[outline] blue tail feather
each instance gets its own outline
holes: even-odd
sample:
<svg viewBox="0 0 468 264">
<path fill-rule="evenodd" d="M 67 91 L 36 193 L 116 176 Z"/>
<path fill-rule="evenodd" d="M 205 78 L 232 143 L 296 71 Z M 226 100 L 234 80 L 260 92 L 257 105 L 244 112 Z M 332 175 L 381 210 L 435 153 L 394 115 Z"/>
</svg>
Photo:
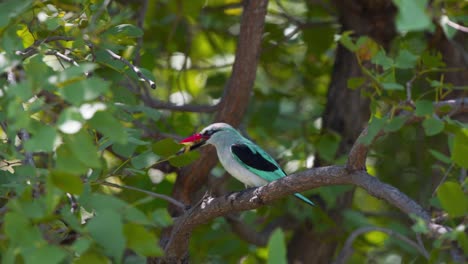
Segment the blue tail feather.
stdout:
<svg viewBox="0 0 468 264">
<path fill-rule="evenodd" d="M 315 206 L 315 204 L 307 198 L 304 196 L 298 193 L 293 194 L 299 199 L 312 206 Z"/>
</svg>

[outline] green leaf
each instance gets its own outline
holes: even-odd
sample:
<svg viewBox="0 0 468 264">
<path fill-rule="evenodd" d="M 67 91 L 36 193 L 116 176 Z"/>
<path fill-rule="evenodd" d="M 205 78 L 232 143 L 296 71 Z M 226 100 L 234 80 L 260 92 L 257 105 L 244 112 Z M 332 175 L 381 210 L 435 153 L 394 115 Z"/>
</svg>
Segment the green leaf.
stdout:
<svg viewBox="0 0 468 264">
<path fill-rule="evenodd" d="M 32 2 L 32 0 L 19 1 L 19 2 L 15 0 L 8 0 L 1 3 L 0 4 L 0 29 L 4 28 L 10 21 L 13 18 L 19 17 L 21 13 L 25 12 L 25 10 L 29 8 Z"/>
<path fill-rule="evenodd" d="M 458 165 L 464 168 L 468 168 L 468 129 L 459 129 L 456 133 L 454 138 L 453 147 L 451 155 L 452 160 Z"/>
<path fill-rule="evenodd" d="M 53 245 L 44 245 L 38 248 L 31 248 L 31 247 L 27 249 L 22 252 L 23 258 L 24 256 L 25 263 L 46 263 L 50 264 L 59 263 L 64 263 L 62 262 L 67 255 L 66 251 L 57 246 Z"/>
<path fill-rule="evenodd" d="M 53 84 L 59 85 L 64 84 L 78 78 L 82 80 L 84 76 L 85 78 L 85 73 L 87 73 L 91 72 L 95 70 L 97 66 L 97 64 L 93 63 L 80 63 L 79 66 L 72 65 L 64 70 L 59 72 L 56 76 L 53 76 L 56 78 L 51 78 L 49 81 Z"/>
<path fill-rule="evenodd" d="M 5 234 L 10 240 L 13 244 L 25 247 L 29 247 L 36 244 L 44 242 L 42 235 L 37 227 L 32 225 L 28 219 L 23 215 L 16 212 L 8 212 L 4 218 L 4 226 L 3 226 Z"/>
<path fill-rule="evenodd" d="M 404 86 L 398 83 L 390 83 L 386 82 L 381 84 L 384 89 L 387 90 L 404 90 Z"/>
<path fill-rule="evenodd" d="M 452 162 L 453 161 L 449 157 L 442 153 L 432 149 L 429 150 L 429 151 L 432 156 L 438 160 L 443 162 L 447 164 L 451 164 Z"/>
<path fill-rule="evenodd" d="M 94 77 L 83 79 L 84 80 L 77 81 L 67 85 L 58 91 L 66 100 L 74 105 L 79 106 L 82 102 L 91 100 L 95 99 L 109 89 L 110 83 L 100 78 Z"/>
<path fill-rule="evenodd" d="M 93 118 L 88 121 L 91 126 L 113 141 L 123 144 L 127 143 L 128 137 L 124 127 L 122 125 L 110 112 L 106 111 L 100 111 L 94 114 Z"/>
<path fill-rule="evenodd" d="M 38 131 L 37 133 L 33 134 L 29 140 L 25 142 L 24 146 L 26 151 L 35 152 L 43 151 L 46 152 L 51 152 L 53 149 L 54 143 L 56 139 L 57 135 L 57 133 L 54 127 L 50 126 L 42 126 Z"/>
<path fill-rule="evenodd" d="M 270 264 L 283 264 L 287 263 L 286 248 L 285 240 L 283 231 L 282 230 L 278 228 L 272 234 L 270 238 L 267 246 L 268 248 L 268 259 L 267 263 Z"/>
<path fill-rule="evenodd" d="M 91 251 L 89 251 L 82 255 L 81 255 L 76 259 L 74 259 L 73 264 L 106 264 L 111 263 L 108 258 L 102 255 L 97 252 Z"/>
<path fill-rule="evenodd" d="M 45 57 L 40 54 L 36 54 L 26 59 L 25 60 L 24 64 L 26 75 L 32 80 L 33 88 L 39 88 L 35 86 L 39 86 L 44 84 L 48 84 L 48 77 L 53 74 L 53 72 L 51 68 L 47 66 L 47 65 L 44 61 Z"/>
<path fill-rule="evenodd" d="M 371 60 L 372 63 L 382 66 L 384 70 L 386 70 L 392 67 L 393 67 L 393 59 L 387 56 L 384 50 L 379 50 L 373 57 Z"/>
<path fill-rule="evenodd" d="M 74 134 L 76 133 L 82 128 L 84 120 L 81 115 L 75 107 L 71 107 L 64 109 L 61 113 L 58 119 L 57 124 L 58 129 L 64 133 L 69 134 Z"/>
<path fill-rule="evenodd" d="M 347 31 L 336 37 L 334 38 L 337 40 L 345 47 L 349 50 L 354 52 L 355 51 L 358 49 L 357 45 L 355 45 L 350 36 L 352 33 L 352 31 Z"/>
<path fill-rule="evenodd" d="M 55 168 L 60 171 L 61 171 L 74 174 L 83 174 L 87 172 L 88 171 L 88 167 L 84 164 L 82 162 L 78 161 L 76 157 L 68 145 L 62 144 L 56 151 L 56 164 Z"/>
<path fill-rule="evenodd" d="M 156 225 L 157 225 L 160 227 L 167 227 L 173 224 L 173 220 L 168 211 L 166 210 L 168 209 L 161 208 L 157 208 L 152 214 L 152 219 Z"/>
<path fill-rule="evenodd" d="M 423 125 L 425 132 L 426 135 L 429 136 L 433 136 L 438 134 L 444 130 L 444 122 L 437 118 L 431 117 L 429 117 L 423 121 Z"/>
<path fill-rule="evenodd" d="M 30 99 L 33 95 L 31 84 L 31 82 L 27 82 L 25 81 L 15 84 L 11 85 L 8 91 L 10 95 L 13 95 L 19 98 L 23 101 L 26 101 Z"/>
<path fill-rule="evenodd" d="M 463 250 L 466 256 L 467 254 L 468 256 L 468 238 L 466 234 L 462 231 L 460 232 L 458 232 L 457 239 L 458 243 Z"/>
<path fill-rule="evenodd" d="M 395 60 L 395 67 L 402 69 L 410 69 L 414 67 L 415 67 L 416 63 L 417 62 L 419 58 L 415 55 L 408 51 L 408 50 L 405 49 L 400 51 L 398 55 Z"/>
<path fill-rule="evenodd" d="M 416 109 L 415 112 L 416 117 L 417 116 L 421 116 L 432 115 L 434 111 L 434 107 L 432 102 L 427 100 L 419 100 L 415 102 Z"/>
<path fill-rule="evenodd" d="M 366 78 L 362 77 L 352 77 L 347 80 L 347 86 L 348 88 L 353 90 L 356 89 L 360 87 L 366 82 Z"/>
<path fill-rule="evenodd" d="M 366 145 L 370 145 L 374 139 L 378 134 L 385 124 L 387 119 L 386 117 L 380 118 L 373 116 L 367 129 L 367 134 L 361 138 L 358 139 L 360 143 L 362 143 Z"/>
<path fill-rule="evenodd" d="M 173 158 L 169 159 L 169 162 L 172 166 L 177 167 L 182 167 L 192 163 L 193 162 L 199 158 L 200 154 L 199 152 L 188 152 L 181 155 L 179 155 Z"/>
<path fill-rule="evenodd" d="M 411 1 L 403 0 L 392 0 L 398 8 L 398 13 L 396 17 L 396 26 L 399 32 L 420 31 L 427 30 L 431 25 L 431 19 L 426 12 L 427 4 L 428 0 L 415 0 Z"/>
<path fill-rule="evenodd" d="M 126 224 L 124 227 L 124 233 L 127 240 L 127 246 L 138 254 L 145 256 L 163 256 L 163 251 L 158 245 L 158 241 L 155 235 L 151 232 L 147 230 L 142 226 L 134 224 Z"/>
<path fill-rule="evenodd" d="M 340 138 L 337 134 L 333 134 L 327 133 L 319 138 L 318 142 L 315 145 L 319 154 L 320 154 L 320 157 L 327 161 L 332 162 L 333 162 L 336 156 L 336 152 L 339 146 Z"/>
<path fill-rule="evenodd" d="M 143 32 L 140 28 L 135 26 L 131 24 L 122 24 L 111 28 L 104 34 L 107 34 L 118 37 L 124 37 L 137 38 L 142 36 Z"/>
<path fill-rule="evenodd" d="M 468 210 L 468 201 L 466 196 L 465 196 L 461 187 L 458 183 L 454 182 L 444 182 L 437 190 L 437 195 L 440 201 L 442 206 L 448 213 L 450 217 L 460 217 L 465 215 Z"/>
<path fill-rule="evenodd" d="M 112 210 L 108 209 L 109 210 L 103 210 L 97 213 L 95 217 L 92 218 L 87 225 L 87 229 L 89 230 L 91 236 L 105 251 L 107 255 L 114 257 L 114 261 L 119 263 L 123 255 L 126 243 L 125 238 L 123 231 L 123 225 L 121 215 L 116 212 Z"/>
<path fill-rule="evenodd" d="M 384 131 L 387 132 L 393 132 L 397 131 L 401 129 L 405 123 L 407 119 L 407 117 L 403 116 L 397 116 L 389 120 L 384 128 Z"/>
<path fill-rule="evenodd" d="M 173 139 L 169 138 L 167 138 L 162 140 L 158 141 L 152 145 L 152 148 L 153 152 L 160 156 L 167 158 L 175 154 L 182 148 L 180 144 L 176 143 Z"/>
<path fill-rule="evenodd" d="M 80 255 L 81 255 L 87 251 L 92 245 L 93 244 L 91 239 L 87 237 L 79 237 L 73 244 L 71 248 L 73 249 L 73 251 Z"/>
<path fill-rule="evenodd" d="M 136 169 L 140 169 L 149 167 L 154 164 L 159 160 L 159 156 L 150 151 L 147 151 L 131 159 L 131 163 Z"/>
<path fill-rule="evenodd" d="M 93 143 L 92 139 L 86 131 L 81 131 L 73 135 L 64 135 L 63 139 L 65 144 L 67 144 L 70 149 L 77 158 L 80 161 L 90 167 L 95 168 L 99 168 L 101 164 L 99 158 L 97 148 Z"/>
<path fill-rule="evenodd" d="M 145 106 L 141 106 L 141 111 L 146 114 L 147 117 L 154 121 L 158 121 L 159 120 L 161 116 L 161 112 L 159 110 L 149 107 Z"/>
<path fill-rule="evenodd" d="M 83 191 L 83 183 L 79 176 L 68 172 L 64 172 L 56 170 L 53 170 L 50 175 L 53 184 L 65 192 L 78 195 L 82 193 Z"/>
</svg>

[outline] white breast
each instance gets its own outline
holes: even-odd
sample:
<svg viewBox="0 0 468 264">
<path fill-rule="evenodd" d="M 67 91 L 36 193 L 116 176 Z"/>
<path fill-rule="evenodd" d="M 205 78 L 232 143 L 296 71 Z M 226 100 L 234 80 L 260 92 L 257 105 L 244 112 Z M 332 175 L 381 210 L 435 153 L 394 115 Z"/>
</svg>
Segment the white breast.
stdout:
<svg viewBox="0 0 468 264">
<path fill-rule="evenodd" d="M 217 148 L 217 153 L 220 161 L 224 168 L 228 172 L 234 177 L 243 183 L 247 186 L 254 187 L 262 186 L 268 183 L 268 182 L 250 171 L 244 167 L 233 157 L 229 147 L 223 148 Z"/>
</svg>

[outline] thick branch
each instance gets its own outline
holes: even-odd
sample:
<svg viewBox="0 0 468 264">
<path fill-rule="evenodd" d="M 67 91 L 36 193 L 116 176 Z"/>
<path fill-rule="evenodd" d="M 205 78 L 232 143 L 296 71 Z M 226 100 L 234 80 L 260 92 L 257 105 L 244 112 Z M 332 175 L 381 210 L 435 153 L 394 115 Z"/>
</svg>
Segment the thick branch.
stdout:
<svg viewBox="0 0 468 264">
<path fill-rule="evenodd" d="M 266 0 L 249 0 L 243 2 L 243 12 L 241 20 L 241 26 L 237 45 L 236 54 L 231 76 L 226 85 L 222 99 L 217 109 L 216 121 L 229 123 L 235 127 L 239 125 L 247 108 L 255 78 L 258 59 L 260 53 L 264 24 L 268 1 Z M 193 195 L 206 181 L 210 171 L 217 163 L 216 155 L 213 149 L 211 148 L 202 152 L 202 156 L 193 164 L 183 169 L 179 175 L 176 182 L 173 196 L 177 199 L 186 203 L 190 203 Z"/>
<path fill-rule="evenodd" d="M 348 170 L 365 170 L 365 164 L 368 152 L 371 144 L 369 145 L 362 143 L 362 139 L 367 136 L 368 132 L 368 128 L 365 128 L 361 133 L 358 138 L 355 142 L 349 154 L 347 165 Z M 441 114 L 446 113 L 447 107 L 453 111 L 448 112 L 449 116 L 456 114 L 468 112 L 468 98 L 461 98 L 452 100 L 442 101 L 434 103 L 435 111 L 436 114 Z M 409 117 L 405 124 L 408 124 L 418 122 L 424 120 L 423 118 L 416 116 L 411 113 L 403 111 L 398 115 L 405 115 Z M 383 128 L 375 137 L 372 141 L 373 142 L 385 134 Z"/>
<path fill-rule="evenodd" d="M 423 208 L 410 198 L 396 188 L 380 181 L 376 178 L 362 171 L 357 171 L 351 172 L 342 166 L 331 166 L 312 169 L 294 174 L 264 186 L 254 189 L 248 189 L 244 191 L 216 198 L 211 197 L 207 197 L 201 202 L 186 212 L 175 221 L 171 236 L 165 248 L 167 262 L 175 262 L 180 260 L 181 256 L 185 256 L 185 247 L 179 246 L 186 243 L 187 237 L 196 226 L 206 223 L 214 218 L 227 215 L 231 213 L 254 209 L 291 194 L 324 186 L 349 184 L 361 187 L 372 195 L 389 203 L 398 208 L 407 215 L 415 215 L 429 222 L 430 218 L 428 214 Z"/>
</svg>

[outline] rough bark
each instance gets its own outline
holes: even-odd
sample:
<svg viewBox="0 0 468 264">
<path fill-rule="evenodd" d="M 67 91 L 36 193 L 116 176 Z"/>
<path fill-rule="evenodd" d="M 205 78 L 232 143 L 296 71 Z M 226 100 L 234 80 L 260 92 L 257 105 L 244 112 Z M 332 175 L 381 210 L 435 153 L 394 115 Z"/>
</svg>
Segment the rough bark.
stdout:
<svg viewBox="0 0 468 264">
<path fill-rule="evenodd" d="M 327 103 L 323 118 L 323 132 L 332 131 L 337 133 L 342 137 L 336 156 L 347 154 L 350 150 L 354 142 L 366 125 L 369 118 L 369 100 L 363 97 L 360 90 L 352 90 L 347 88 L 347 80 L 352 77 L 362 76 L 362 74 L 355 55 L 339 44 L 337 49 L 330 86 L 328 92 Z M 339 20 L 342 32 L 352 30 L 356 36 L 366 35 L 371 37 L 382 46 L 388 47 L 395 34 L 394 23 L 394 18 L 396 10 L 391 1 L 382 0 L 378 1 L 360 0 L 349 1 L 337 0 L 335 4 L 339 14 Z M 328 213 L 336 223 L 336 228 L 321 234 L 303 228 L 295 232 L 288 246 L 288 256 L 290 263 L 329 263 L 333 256 L 338 245 L 338 240 L 333 238 L 340 233 L 341 212 L 351 204 L 354 191 L 350 191 L 337 198 L 337 207 Z M 323 162 L 319 159 L 315 166 L 323 166 Z M 329 238 L 324 242 L 324 236 Z"/>
<path fill-rule="evenodd" d="M 258 59 L 260 54 L 264 23 L 268 1 L 263 0 L 261 1 L 243 1 L 243 8 L 244 11 L 241 20 L 241 25 L 237 47 L 236 54 L 231 76 L 226 85 L 222 99 L 217 113 L 215 119 L 216 122 L 227 122 L 235 127 L 239 125 L 247 108 L 255 78 Z M 173 197 L 187 204 L 192 204 L 193 195 L 206 183 L 210 170 L 217 164 L 217 160 L 215 152 L 213 148 L 208 148 L 203 151 L 200 159 L 190 166 L 186 167 L 179 174 L 173 192 Z M 175 208 L 171 208 L 171 213 L 176 214 Z"/>
<path fill-rule="evenodd" d="M 247 0 L 243 2 L 243 11 L 239 36 L 237 45 L 236 54 L 231 76 L 226 85 L 223 96 L 216 114 L 215 121 L 228 123 L 235 127 L 239 125 L 246 111 L 256 75 L 256 70 L 261 47 L 265 18 L 267 10 L 268 0 Z M 194 195 L 207 181 L 210 171 L 218 162 L 215 151 L 211 146 L 202 151 L 201 157 L 193 164 L 181 170 L 177 177 L 172 196 L 176 199 L 188 205 L 193 203 Z M 177 250 L 167 255 L 164 261 L 168 263 L 184 263 L 188 261 L 188 248 L 190 232 L 184 234 L 184 238 L 178 241 Z M 167 228 L 162 233 L 160 243 L 164 248 L 169 241 L 171 234 L 178 231 L 171 228 Z M 179 207 L 170 206 L 169 211 L 174 217 L 182 213 Z M 149 259 L 150 263 L 155 259 Z"/>
</svg>

